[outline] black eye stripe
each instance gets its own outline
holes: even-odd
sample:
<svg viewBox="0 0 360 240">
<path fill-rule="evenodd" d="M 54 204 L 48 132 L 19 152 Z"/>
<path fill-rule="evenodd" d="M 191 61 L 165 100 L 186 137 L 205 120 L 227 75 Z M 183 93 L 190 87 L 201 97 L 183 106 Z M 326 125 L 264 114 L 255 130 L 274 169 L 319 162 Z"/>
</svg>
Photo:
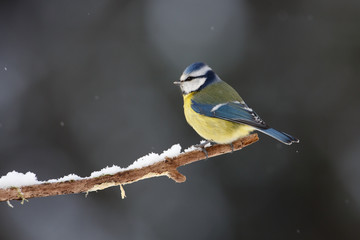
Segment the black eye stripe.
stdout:
<svg viewBox="0 0 360 240">
<path fill-rule="evenodd" d="M 190 81 L 197 78 L 201 78 L 205 77 L 205 75 L 202 75 L 198 76 L 190 76 L 185 79 L 184 82 L 186 81 Z"/>
</svg>

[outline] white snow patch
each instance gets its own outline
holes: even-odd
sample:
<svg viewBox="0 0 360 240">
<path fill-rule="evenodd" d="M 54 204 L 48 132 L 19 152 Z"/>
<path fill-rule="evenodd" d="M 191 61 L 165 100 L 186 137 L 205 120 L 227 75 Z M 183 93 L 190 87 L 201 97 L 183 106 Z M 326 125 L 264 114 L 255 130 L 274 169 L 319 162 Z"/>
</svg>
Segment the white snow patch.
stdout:
<svg viewBox="0 0 360 240">
<path fill-rule="evenodd" d="M 178 156 L 181 152 L 181 148 L 180 144 L 174 144 L 172 147 L 167 150 L 166 150 L 159 156 L 162 157 L 164 160 L 165 158 L 166 157 L 172 158 Z"/>
<path fill-rule="evenodd" d="M 184 150 L 185 153 L 188 152 L 201 149 L 202 148 L 197 147 L 193 145 Z"/>
<path fill-rule="evenodd" d="M 203 149 L 201 147 L 197 147 L 196 145 L 193 145 L 184 150 L 185 153 L 188 152 L 195 150 L 199 150 Z M 199 145 L 201 145 L 207 142 L 207 144 L 204 145 L 205 149 L 206 148 L 211 146 L 211 142 L 208 142 L 206 140 L 202 140 L 201 139 L 200 144 L 196 144 Z"/>
<path fill-rule="evenodd" d="M 92 172 L 90 176 L 83 178 L 75 174 L 70 174 L 66 176 L 56 179 L 51 179 L 47 181 L 38 181 L 36 175 L 30 171 L 25 174 L 14 171 L 8 173 L 4 176 L 0 177 L 0 188 L 19 187 L 32 185 L 44 183 L 52 183 L 69 181 L 73 180 L 77 180 L 93 178 L 98 177 L 104 175 L 111 175 L 120 172 L 133 169 L 146 167 L 160 161 L 164 161 L 166 157 L 171 158 L 175 157 L 181 153 L 181 148 L 180 144 L 176 144 L 167 150 L 166 150 L 161 154 L 151 153 L 138 159 L 132 164 L 126 168 L 122 168 L 118 166 L 114 165 L 111 167 L 106 167 L 98 171 Z"/>
<path fill-rule="evenodd" d="M 165 157 L 173 158 L 181 153 L 181 148 L 180 144 L 174 144 L 170 149 L 166 150 L 161 154 L 160 155 L 155 153 L 149 153 L 149 154 L 142 157 L 137 160 L 132 164 L 125 169 L 126 170 L 141 168 L 151 165 L 157 162 L 159 162 L 165 160 Z"/>
<path fill-rule="evenodd" d="M 99 171 L 96 171 L 92 172 L 89 178 L 99 177 L 100 176 L 105 175 L 109 175 L 117 173 L 121 171 L 122 171 L 126 170 L 118 166 L 114 165 L 112 167 L 108 167 L 108 166 L 104 168 Z"/>
<path fill-rule="evenodd" d="M 51 179 L 45 182 L 49 183 L 62 182 L 74 180 L 79 180 L 83 179 L 79 176 L 75 174 L 69 174 L 69 175 L 56 179 Z"/>
<path fill-rule="evenodd" d="M 205 149 L 206 148 L 211 146 L 211 142 L 208 142 L 206 140 L 202 140 L 201 139 L 200 144 L 203 144 L 207 142 L 207 144 L 204 145 Z"/>
<path fill-rule="evenodd" d="M 25 173 L 25 174 L 14 171 L 10 172 L 9 171 L 6 175 L 1 177 L 0 180 L 0 188 L 18 187 L 32 185 L 36 184 L 40 184 L 41 182 L 37 180 L 37 178 L 35 174 L 31 172 L 29 172 Z"/>
</svg>

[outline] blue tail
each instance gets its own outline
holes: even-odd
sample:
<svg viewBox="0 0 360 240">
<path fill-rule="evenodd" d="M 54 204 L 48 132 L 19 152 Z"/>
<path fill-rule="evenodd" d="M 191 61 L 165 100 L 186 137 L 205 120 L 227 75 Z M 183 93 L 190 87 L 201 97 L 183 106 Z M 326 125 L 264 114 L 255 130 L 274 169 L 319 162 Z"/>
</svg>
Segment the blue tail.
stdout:
<svg viewBox="0 0 360 240">
<path fill-rule="evenodd" d="M 290 145 L 293 143 L 298 143 L 299 141 L 300 140 L 290 135 L 283 132 L 278 131 L 272 128 L 267 128 L 269 129 L 257 129 L 257 130 L 266 134 L 272 137 L 285 144 Z"/>
</svg>

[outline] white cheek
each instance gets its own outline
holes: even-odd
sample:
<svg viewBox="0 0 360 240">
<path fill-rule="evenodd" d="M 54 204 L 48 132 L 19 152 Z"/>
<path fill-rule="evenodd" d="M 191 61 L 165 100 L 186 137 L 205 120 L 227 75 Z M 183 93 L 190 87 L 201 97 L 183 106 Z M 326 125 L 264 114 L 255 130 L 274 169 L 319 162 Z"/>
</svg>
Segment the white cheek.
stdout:
<svg viewBox="0 0 360 240">
<path fill-rule="evenodd" d="M 206 79 L 207 78 L 198 78 L 191 81 L 187 81 L 182 83 L 181 86 L 182 91 L 186 94 L 197 90 L 205 83 Z"/>
</svg>

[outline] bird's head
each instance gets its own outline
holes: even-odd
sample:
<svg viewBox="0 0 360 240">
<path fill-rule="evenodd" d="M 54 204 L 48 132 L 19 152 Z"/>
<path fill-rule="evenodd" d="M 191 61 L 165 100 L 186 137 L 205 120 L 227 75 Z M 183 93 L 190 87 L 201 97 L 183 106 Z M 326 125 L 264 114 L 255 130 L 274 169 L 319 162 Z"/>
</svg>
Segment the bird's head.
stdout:
<svg viewBox="0 0 360 240">
<path fill-rule="evenodd" d="M 184 95 L 195 91 L 199 91 L 208 85 L 212 83 L 220 80 L 209 66 L 204 63 L 200 62 L 197 62 L 190 65 L 186 68 L 181 76 L 179 81 L 174 82 L 174 84 L 179 85 Z"/>
</svg>

